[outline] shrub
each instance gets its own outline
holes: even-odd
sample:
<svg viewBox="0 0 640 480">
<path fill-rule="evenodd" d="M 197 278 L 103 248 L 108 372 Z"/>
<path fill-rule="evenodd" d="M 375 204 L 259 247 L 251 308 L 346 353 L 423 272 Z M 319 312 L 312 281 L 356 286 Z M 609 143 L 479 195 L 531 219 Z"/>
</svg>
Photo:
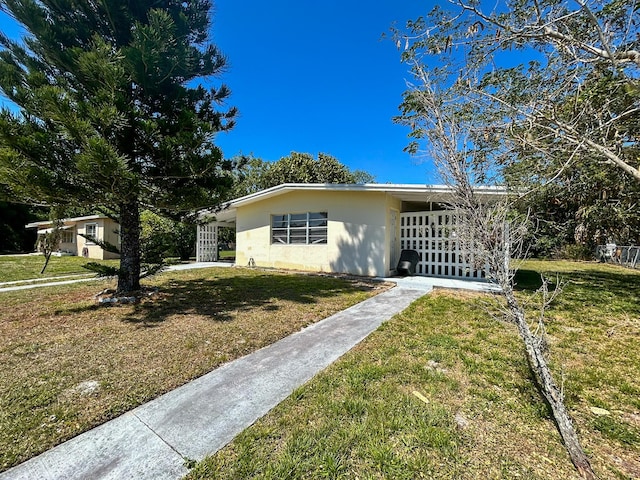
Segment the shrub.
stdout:
<svg viewBox="0 0 640 480">
<path fill-rule="evenodd" d="M 171 257 L 177 257 L 181 260 L 188 260 L 194 251 L 196 238 L 196 225 L 169 219 L 147 210 L 142 212 L 141 217 L 141 245 L 142 259 L 143 263 L 155 264 L 160 263 L 165 259 Z"/>
<path fill-rule="evenodd" d="M 590 248 L 585 245 L 577 244 L 564 244 L 558 251 L 558 258 L 562 259 L 575 260 L 594 260 L 594 252 Z"/>
</svg>

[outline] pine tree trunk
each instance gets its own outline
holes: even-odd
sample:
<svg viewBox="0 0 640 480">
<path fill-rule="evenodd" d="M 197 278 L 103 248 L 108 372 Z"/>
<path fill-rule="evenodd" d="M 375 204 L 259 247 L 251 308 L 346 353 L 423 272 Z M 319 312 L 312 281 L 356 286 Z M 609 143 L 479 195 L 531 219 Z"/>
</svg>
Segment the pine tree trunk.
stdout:
<svg viewBox="0 0 640 480">
<path fill-rule="evenodd" d="M 117 291 L 120 294 L 130 293 L 140 290 L 140 226 L 139 205 L 136 199 L 120 205 L 120 231 L 121 243 L 120 256 L 121 254 Z"/>
</svg>

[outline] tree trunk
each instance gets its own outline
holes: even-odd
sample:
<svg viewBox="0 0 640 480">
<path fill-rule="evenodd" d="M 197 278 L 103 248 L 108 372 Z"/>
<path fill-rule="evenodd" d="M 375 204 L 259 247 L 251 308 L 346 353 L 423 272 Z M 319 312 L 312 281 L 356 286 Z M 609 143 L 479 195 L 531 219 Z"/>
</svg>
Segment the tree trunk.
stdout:
<svg viewBox="0 0 640 480">
<path fill-rule="evenodd" d="M 512 313 L 521 337 L 525 345 L 528 361 L 543 394 L 552 409 L 555 421 L 567 450 L 574 465 L 583 479 L 592 480 L 597 479 L 588 458 L 581 447 L 573 422 L 563 402 L 563 394 L 554 381 L 539 343 L 530 329 L 526 321 L 525 315 L 513 294 L 513 290 L 504 290 L 509 308 Z"/>
<path fill-rule="evenodd" d="M 134 292 L 140 290 L 140 228 L 139 205 L 137 200 L 132 200 L 128 202 L 120 204 L 120 236 L 121 240 L 120 259 L 120 267 L 118 281 L 117 292 L 121 294 Z"/>
<path fill-rule="evenodd" d="M 43 274 L 45 271 L 48 265 L 52 252 L 53 251 L 45 251 L 44 254 L 45 258 L 45 262 L 40 272 L 40 274 Z"/>
</svg>

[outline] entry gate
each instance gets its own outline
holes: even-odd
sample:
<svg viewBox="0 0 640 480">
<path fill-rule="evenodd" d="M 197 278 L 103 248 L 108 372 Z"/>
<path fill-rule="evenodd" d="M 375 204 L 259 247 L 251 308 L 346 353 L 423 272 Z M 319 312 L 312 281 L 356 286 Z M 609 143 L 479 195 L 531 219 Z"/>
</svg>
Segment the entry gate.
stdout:
<svg viewBox="0 0 640 480">
<path fill-rule="evenodd" d="M 416 274 L 421 275 L 460 278 L 469 278 L 480 279 L 484 276 L 482 271 L 473 269 L 473 258 L 461 250 L 459 243 L 455 238 L 455 226 L 456 216 L 454 211 L 409 212 L 400 214 L 400 241 L 401 249 L 415 250 L 420 254 L 420 260 L 416 268 Z"/>
</svg>

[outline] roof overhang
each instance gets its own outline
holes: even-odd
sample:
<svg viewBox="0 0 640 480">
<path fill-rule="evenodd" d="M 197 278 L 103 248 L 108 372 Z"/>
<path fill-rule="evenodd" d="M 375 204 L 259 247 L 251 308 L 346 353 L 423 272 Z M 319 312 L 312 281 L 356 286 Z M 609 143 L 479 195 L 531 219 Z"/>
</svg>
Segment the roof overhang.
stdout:
<svg viewBox="0 0 640 480">
<path fill-rule="evenodd" d="M 198 213 L 198 217 L 203 220 L 208 217 L 212 217 L 218 222 L 228 223 L 231 227 L 235 222 L 238 208 L 291 192 L 317 191 L 340 192 L 374 192 L 386 194 L 405 202 L 423 202 L 446 203 L 452 200 L 453 192 L 451 188 L 445 185 L 390 184 L 312 184 L 286 183 L 232 200 L 221 205 L 216 209 L 203 210 Z M 507 192 L 506 188 L 501 186 L 478 186 L 474 190 L 480 201 L 490 203 L 506 196 Z"/>
<path fill-rule="evenodd" d="M 207 209 L 199 211 L 196 218 L 201 222 L 209 224 L 214 224 L 218 226 L 235 227 L 237 208 L 228 206 L 229 203 L 221 205 L 218 209 Z"/>
<path fill-rule="evenodd" d="M 44 234 L 48 234 L 53 232 L 54 230 L 54 228 L 47 228 L 45 229 L 38 229 L 37 232 L 38 235 Z M 58 228 L 61 230 L 67 230 L 73 228 L 73 226 L 71 225 L 66 225 Z"/>
<path fill-rule="evenodd" d="M 90 215 L 88 216 L 76 217 L 63 219 L 59 220 L 66 226 L 69 227 L 78 222 L 93 220 L 104 219 L 110 218 L 103 215 Z M 25 225 L 25 228 L 38 228 L 42 227 L 47 228 L 53 225 L 53 221 L 49 220 L 50 221 L 43 221 L 33 222 Z M 72 225 L 66 225 L 70 223 Z"/>
</svg>

